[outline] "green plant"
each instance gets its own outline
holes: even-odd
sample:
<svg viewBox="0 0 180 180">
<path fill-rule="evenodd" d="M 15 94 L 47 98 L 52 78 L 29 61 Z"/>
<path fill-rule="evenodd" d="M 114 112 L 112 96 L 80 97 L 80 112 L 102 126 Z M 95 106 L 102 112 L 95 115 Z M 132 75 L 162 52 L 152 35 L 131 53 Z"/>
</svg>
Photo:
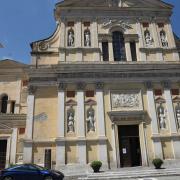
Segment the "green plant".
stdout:
<svg viewBox="0 0 180 180">
<path fill-rule="evenodd" d="M 100 161 L 93 161 L 90 166 L 91 166 L 95 173 L 98 172 L 99 172 L 100 169 L 102 165 L 102 162 Z"/>
<path fill-rule="evenodd" d="M 156 169 L 160 169 L 163 163 L 164 163 L 162 159 L 158 158 L 157 158 L 152 161 L 152 162 Z"/>
</svg>

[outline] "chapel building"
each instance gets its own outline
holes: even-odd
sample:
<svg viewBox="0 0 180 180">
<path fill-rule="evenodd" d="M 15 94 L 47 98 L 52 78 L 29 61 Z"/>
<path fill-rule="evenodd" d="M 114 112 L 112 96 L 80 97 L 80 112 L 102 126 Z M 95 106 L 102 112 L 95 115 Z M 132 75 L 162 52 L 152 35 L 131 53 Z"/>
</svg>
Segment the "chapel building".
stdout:
<svg viewBox="0 0 180 180">
<path fill-rule="evenodd" d="M 48 38 L 31 43 L 32 63 L 23 69 L 24 76 L 20 76 L 21 81 L 20 89 L 27 92 L 27 102 L 20 111 L 14 113 L 19 115 L 28 114 L 24 125 L 20 124 L 10 132 L 10 138 L 12 133 L 16 133 L 16 142 L 23 142 L 20 146 L 14 144 L 15 150 L 12 163 L 33 163 L 58 169 L 69 167 L 78 167 L 85 168 L 94 160 L 102 161 L 104 168 L 114 168 L 140 166 L 149 166 L 154 158 L 161 158 L 169 162 L 180 161 L 180 60 L 179 56 L 180 48 L 179 38 L 175 36 L 172 30 L 170 18 L 172 14 L 173 6 L 159 0 L 65 0 L 56 4 L 54 12 L 57 28 L 53 35 Z M 3 103 L 8 95 L 0 84 L 0 96 Z M 25 133 L 20 137 L 19 132 L 21 125 L 25 128 Z M 20 104 L 18 99 L 15 103 L 16 108 Z M 1 111 L 0 118 L 6 114 Z"/>
</svg>

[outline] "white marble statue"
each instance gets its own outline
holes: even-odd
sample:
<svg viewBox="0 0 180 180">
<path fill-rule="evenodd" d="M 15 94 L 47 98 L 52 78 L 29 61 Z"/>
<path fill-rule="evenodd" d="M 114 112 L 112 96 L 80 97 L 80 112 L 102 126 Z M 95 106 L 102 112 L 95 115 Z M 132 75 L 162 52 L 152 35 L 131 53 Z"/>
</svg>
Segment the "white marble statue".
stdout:
<svg viewBox="0 0 180 180">
<path fill-rule="evenodd" d="M 74 35 L 73 31 L 69 31 L 68 36 L 68 46 L 72 47 L 73 45 L 74 47 Z"/>
<path fill-rule="evenodd" d="M 89 31 L 85 31 L 84 37 L 85 39 L 85 46 L 89 47 L 91 42 L 90 37 L 90 32 Z"/>
<path fill-rule="evenodd" d="M 70 111 L 68 118 L 68 132 L 74 132 L 74 114 L 71 112 Z"/>
<path fill-rule="evenodd" d="M 90 108 L 87 112 L 87 125 L 88 131 L 95 131 L 95 121 L 94 112 L 93 108 Z"/>
<path fill-rule="evenodd" d="M 163 106 L 162 108 L 161 104 L 158 110 L 159 119 L 160 129 L 166 129 L 166 119 L 165 121 L 166 117 L 165 112 Z"/>
<path fill-rule="evenodd" d="M 144 32 L 146 46 L 152 46 L 153 44 L 153 38 L 152 38 L 150 33 L 147 29 L 145 32 L 145 34 Z"/>
<path fill-rule="evenodd" d="M 178 129 L 180 129 L 180 104 L 179 102 L 176 108 L 176 115 L 177 121 Z"/>
<path fill-rule="evenodd" d="M 163 47 L 168 47 L 168 43 L 166 33 L 163 31 L 160 32 L 160 36 L 161 42 Z"/>
</svg>

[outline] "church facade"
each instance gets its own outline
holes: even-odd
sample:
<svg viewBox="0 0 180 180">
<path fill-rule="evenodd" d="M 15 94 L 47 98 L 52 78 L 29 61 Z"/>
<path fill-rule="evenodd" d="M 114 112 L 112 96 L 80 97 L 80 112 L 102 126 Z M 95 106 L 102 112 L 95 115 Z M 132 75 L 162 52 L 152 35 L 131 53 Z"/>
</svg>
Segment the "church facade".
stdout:
<svg viewBox="0 0 180 180">
<path fill-rule="evenodd" d="M 28 81 L 26 110 L 27 114 L 25 133 L 21 139 L 23 151 L 22 162 L 27 163 L 34 163 L 60 169 L 69 165 L 75 167 L 85 167 L 94 160 L 100 160 L 106 168 L 145 166 L 150 165 L 152 160 L 157 157 L 165 160 L 178 161 L 180 157 L 180 74 L 179 41 L 173 34 L 170 20 L 173 6 L 158 0 L 116 0 L 82 0 L 66 0 L 56 4 L 54 13 L 57 24 L 57 29 L 51 37 L 31 43 L 32 64 L 25 68 L 24 72 Z"/>
</svg>

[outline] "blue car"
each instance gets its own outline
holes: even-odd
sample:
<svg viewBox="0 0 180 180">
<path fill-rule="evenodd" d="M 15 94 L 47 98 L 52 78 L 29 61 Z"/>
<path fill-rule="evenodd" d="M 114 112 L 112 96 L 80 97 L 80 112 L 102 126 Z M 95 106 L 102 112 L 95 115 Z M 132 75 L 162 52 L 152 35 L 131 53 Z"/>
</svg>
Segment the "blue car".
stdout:
<svg viewBox="0 0 180 180">
<path fill-rule="evenodd" d="M 0 180 L 63 180 L 64 176 L 61 172 L 53 170 L 49 170 L 40 166 L 32 164 L 21 164 L 23 165 L 18 165 L 5 169 L 1 171 L 0 172 Z"/>
</svg>

